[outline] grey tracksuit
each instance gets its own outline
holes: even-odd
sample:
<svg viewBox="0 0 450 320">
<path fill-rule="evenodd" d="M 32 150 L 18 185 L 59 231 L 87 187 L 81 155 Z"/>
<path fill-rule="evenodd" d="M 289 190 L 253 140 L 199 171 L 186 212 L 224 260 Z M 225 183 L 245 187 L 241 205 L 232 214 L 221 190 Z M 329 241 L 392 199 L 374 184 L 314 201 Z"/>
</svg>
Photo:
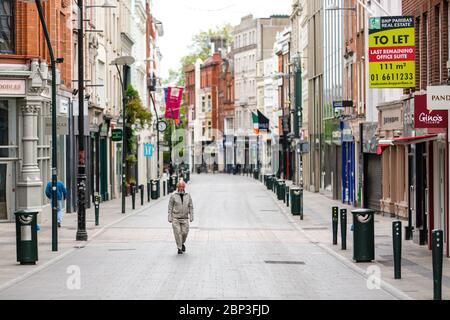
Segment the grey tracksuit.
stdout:
<svg viewBox="0 0 450 320">
<path fill-rule="evenodd" d="M 189 231 L 189 222 L 193 222 L 194 217 L 193 210 L 193 203 L 190 194 L 184 193 L 183 198 L 177 191 L 171 195 L 169 202 L 168 211 L 168 219 L 169 223 L 172 223 L 175 238 L 178 249 L 181 250 L 182 246 L 185 242 Z"/>
</svg>

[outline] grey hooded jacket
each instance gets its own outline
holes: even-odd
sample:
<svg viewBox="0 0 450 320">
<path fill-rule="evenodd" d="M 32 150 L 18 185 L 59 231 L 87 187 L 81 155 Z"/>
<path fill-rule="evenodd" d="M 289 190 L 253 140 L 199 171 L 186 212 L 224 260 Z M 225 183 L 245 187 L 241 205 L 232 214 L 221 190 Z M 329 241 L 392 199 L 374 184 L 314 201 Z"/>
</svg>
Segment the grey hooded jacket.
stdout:
<svg viewBox="0 0 450 320">
<path fill-rule="evenodd" d="M 189 193 L 184 194 L 183 200 L 178 192 L 176 192 L 171 195 L 169 202 L 168 211 L 168 220 L 170 223 L 174 219 L 188 219 L 192 222 L 194 218 L 193 209 L 193 204 L 192 199 Z"/>
</svg>

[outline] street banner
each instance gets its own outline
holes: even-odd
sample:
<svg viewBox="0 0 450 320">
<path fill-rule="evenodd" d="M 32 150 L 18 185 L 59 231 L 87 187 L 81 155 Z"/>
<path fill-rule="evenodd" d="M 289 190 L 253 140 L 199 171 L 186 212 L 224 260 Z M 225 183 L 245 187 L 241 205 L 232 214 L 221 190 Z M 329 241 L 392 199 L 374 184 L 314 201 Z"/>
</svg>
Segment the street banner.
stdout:
<svg viewBox="0 0 450 320">
<path fill-rule="evenodd" d="M 270 131 L 270 122 L 268 118 L 264 116 L 265 115 L 258 110 L 257 109 L 258 119 L 258 124 L 259 131 L 268 132 Z"/>
<path fill-rule="evenodd" d="M 427 107 L 427 95 L 416 95 L 414 98 L 414 126 L 416 129 L 421 128 L 447 128 L 448 124 L 448 111 L 438 110 L 429 110 Z"/>
<path fill-rule="evenodd" d="M 177 121 L 179 124 L 180 118 L 180 109 L 183 93 L 183 88 L 175 87 L 169 87 L 164 89 L 165 91 L 166 110 L 165 114 L 165 118 L 169 119 L 173 119 Z"/>
<path fill-rule="evenodd" d="M 254 133 L 257 134 L 259 134 L 259 124 L 258 115 L 253 112 L 252 113 L 252 117 Z"/>
<path fill-rule="evenodd" d="M 427 89 L 427 109 L 432 110 L 449 110 L 450 108 L 450 86 L 428 86 Z"/>
<path fill-rule="evenodd" d="M 406 16 L 393 16 L 389 17 L 380 17 L 370 18 L 369 23 L 369 88 L 414 88 L 416 84 L 415 47 L 415 38 L 414 17 Z"/>
</svg>

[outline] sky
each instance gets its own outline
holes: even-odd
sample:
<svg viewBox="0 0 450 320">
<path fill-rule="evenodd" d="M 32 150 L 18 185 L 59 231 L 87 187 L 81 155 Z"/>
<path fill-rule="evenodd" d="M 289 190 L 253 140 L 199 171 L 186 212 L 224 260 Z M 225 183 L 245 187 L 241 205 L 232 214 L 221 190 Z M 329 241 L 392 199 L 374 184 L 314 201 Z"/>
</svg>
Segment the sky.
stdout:
<svg viewBox="0 0 450 320">
<path fill-rule="evenodd" d="M 159 47 L 163 56 L 161 63 L 161 77 L 167 78 L 169 69 L 178 70 L 180 58 L 189 53 L 188 47 L 191 42 L 192 36 L 201 31 L 205 31 L 210 28 L 214 29 L 227 23 L 234 25 L 240 24 L 240 18 L 252 13 L 255 18 L 268 17 L 274 14 L 290 14 L 291 10 L 292 0 L 153 0 L 153 16 L 163 23 L 164 31 L 164 36 L 159 39 Z"/>
</svg>

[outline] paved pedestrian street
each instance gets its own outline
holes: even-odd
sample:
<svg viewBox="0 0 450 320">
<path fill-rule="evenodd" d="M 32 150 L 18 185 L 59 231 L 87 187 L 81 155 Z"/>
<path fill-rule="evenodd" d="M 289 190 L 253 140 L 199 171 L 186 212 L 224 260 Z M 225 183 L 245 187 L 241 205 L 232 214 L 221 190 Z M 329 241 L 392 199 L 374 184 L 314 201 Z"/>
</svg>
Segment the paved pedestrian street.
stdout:
<svg viewBox="0 0 450 320">
<path fill-rule="evenodd" d="M 186 189 L 193 197 L 195 217 L 186 244 L 187 252 L 178 256 L 171 225 L 167 221 L 168 197 L 143 209 L 128 212 L 125 218 L 106 228 L 93 240 L 40 270 L 1 290 L 0 299 L 206 299 L 351 299 L 372 300 L 405 298 L 392 291 L 383 289 L 374 289 L 370 279 L 359 273 L 308 237 L 289 216 L 262 183 L 248 177 L 218 174 L 214 175 L 194 175 Z M 8 263 L 12 265 L 16 262 L 11 259 Z"/>
</svg>

